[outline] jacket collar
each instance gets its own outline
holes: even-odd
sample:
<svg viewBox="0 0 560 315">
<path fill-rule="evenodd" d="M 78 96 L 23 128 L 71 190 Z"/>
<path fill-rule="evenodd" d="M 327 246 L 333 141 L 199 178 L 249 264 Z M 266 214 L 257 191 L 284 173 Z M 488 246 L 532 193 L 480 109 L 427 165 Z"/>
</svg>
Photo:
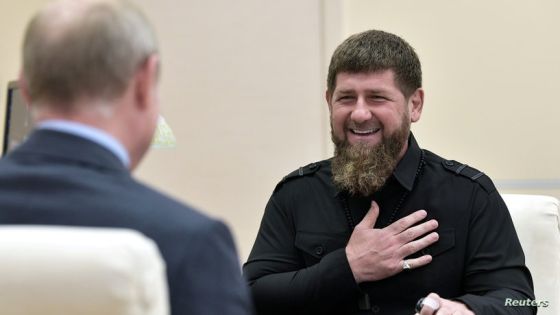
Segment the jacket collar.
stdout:
<svg viewBox="0 0 560 315">
<path fill-rule="evenodd" d="M 414 137 L 411 132 L 408 141 L 408 147 L 406 152 L 402 159 L 398 163 L 394 171 L 393 170 L 393 175 L 398 182 L 406 189 L 409 191 L 411 191 L 414 185 L 415 180 L 417 171 L 421 160 L 422 155 L 421 150 Z"/>
<path fill-rule="evenodd" d="M 32 132 L 26 141 L 7 156 L 16 159 L 24 158 L 49 161 L 83 165 L 91 167 L 128 173 L 128 171 L 116 155 L 104 147 L 90 140 L 78 136 L 63 132 L 45 129 L 39 129 Z"/>
</svg>

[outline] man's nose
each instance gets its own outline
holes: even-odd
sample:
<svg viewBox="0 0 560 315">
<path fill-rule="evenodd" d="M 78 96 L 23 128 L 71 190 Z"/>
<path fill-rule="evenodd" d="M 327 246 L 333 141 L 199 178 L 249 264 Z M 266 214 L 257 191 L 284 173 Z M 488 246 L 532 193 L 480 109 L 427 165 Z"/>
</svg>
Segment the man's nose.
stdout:
<svg viewBox="0 0 560 315">
<path fill-rule="evenodd" d="M 365 101 L 361 98 L 359 98 L 356 103 L 354 109 L 352 110 L 351 117 L 350 117 L 354 122 L 358 123 L 362 123 L 370 120 L 373 116 L 371 110 L 367 105 Z"/>
</svg>

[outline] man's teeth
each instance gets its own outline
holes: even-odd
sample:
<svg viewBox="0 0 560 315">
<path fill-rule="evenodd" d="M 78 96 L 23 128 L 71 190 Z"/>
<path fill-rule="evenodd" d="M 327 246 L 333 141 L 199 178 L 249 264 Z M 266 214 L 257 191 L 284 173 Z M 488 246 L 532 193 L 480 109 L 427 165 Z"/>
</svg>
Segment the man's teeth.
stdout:
<svg viewBox="0 0 560 315">
<path fill-rule="evenodd" d="M 365 130 L 351 129 L 353 133 L 362 135 L 367 134 L 369 134 L 377 132 L 380 129 L 369 129 Z"/>
</svg>

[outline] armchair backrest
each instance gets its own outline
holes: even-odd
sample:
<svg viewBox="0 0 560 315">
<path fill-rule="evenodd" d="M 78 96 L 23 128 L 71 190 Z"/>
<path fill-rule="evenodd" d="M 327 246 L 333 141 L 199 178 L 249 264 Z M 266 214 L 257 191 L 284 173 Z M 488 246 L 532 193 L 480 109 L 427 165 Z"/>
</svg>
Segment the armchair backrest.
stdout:
<svg viewBox="0 0 560 315">
<path fill-rule="evenodd" d="M 0 313 L 4 315 L 51 315 L 68 314 L 91 315 L 169 315 L 169 309 L 165 265 L 155 243 L 136 231 L 120 229 L 70 227 L 0 225 Z"/>
<path fill-rule="evenodd" d="M 548 307 L 539 307 L 538 314 L 560 314 L 560 221 L 559 217 L 560 203 L 556 198 L 547 196 L 503 194 L 502 196 L 507 205 L 511 215 L 526 258 L 526 263 L 532 274 L 537 301 L 548 301 Z"/>
</svg>

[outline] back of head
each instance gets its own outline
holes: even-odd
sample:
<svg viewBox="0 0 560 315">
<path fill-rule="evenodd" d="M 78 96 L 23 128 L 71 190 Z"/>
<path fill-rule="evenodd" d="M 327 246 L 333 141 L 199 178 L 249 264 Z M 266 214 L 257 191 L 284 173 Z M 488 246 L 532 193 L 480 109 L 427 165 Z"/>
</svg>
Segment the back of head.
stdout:
<svg viewBox="0 0 560 315">
<path fill-rule="evenodd" d="M 422 77 L 420 61 L 413 48 L 405 41 L 401 38 L 393 34 L 377 30 L 370 30 L 351 36 L 338 46 L 333 54 L 329 67 L 327 79 L 327 86 L 330 93 L 335 90 L 337 74 L 342 72 L 357 73 L 375 72 L 389 69 L 394 71 L 396 82 L 403 94 L 407 97 L 422 85 Z"/>
<path fill-rule="evenodd" d="M 138 67 L 152 54 L 157 52 L 157 45 L 154 33 L 149 23 L 139 10 L 126 1 L 90 0 L 62 0 L 49 5 L 32 19 L 27 28 L 23 48 L 23 72 L 29 96 L 34 105 L 40 106 L 42 101 L 52 104 L 71 104 L 81 98 L 101 100 L 111 100 L 121 95 L 125 90 L 129 81 Z"/>
</svg>

